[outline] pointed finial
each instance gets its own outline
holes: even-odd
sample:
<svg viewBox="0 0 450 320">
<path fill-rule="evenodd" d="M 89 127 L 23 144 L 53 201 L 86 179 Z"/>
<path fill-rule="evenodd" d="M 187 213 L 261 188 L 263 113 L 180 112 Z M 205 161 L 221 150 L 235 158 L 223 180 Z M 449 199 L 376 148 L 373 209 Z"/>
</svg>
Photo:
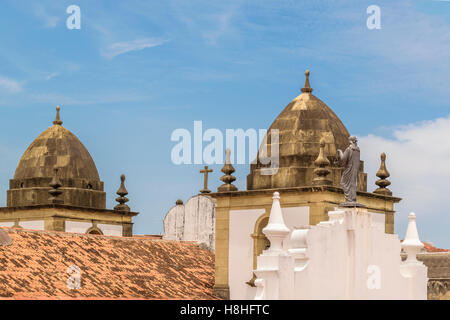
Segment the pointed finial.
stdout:
<svg viewBox="0 0 450 320">
<path fill-rule="evenodd" d="M 63 122 L 60 119 L 60 108 L 59 104 L 56 108 L 57 114 L 56 113 L 56 118 L 53 122 L 53 124 L 58 125 L 62 125 Z"/>
<path fill-rule="evenodd" d="M 386 159 L 386 154 L 383 152 L 380 157 L 381 161 L 380 167 L 377 173 L 376 172 L 376 176 L 381 178 L 374 183 L 380 188 L 378 188 L 373 192 L 375 193 L 388 195 L 392 195 L 392 193 L 387 187 L 392 183 L 386 179 L 390 176 L 390 174 L 386 167 L 385 161 Z"/>
<path fill-rule="evenodd" d="M 59 170 L 57 166 L 54 166 L 53 171 L 53 177 L 49 185 L 51 188 L 49 191 L 50 197 L 49 199 L 50 203 L 55 204 L 62 204 L 65 202 L 64 201 L 60 196 L 63 192 L 64 191 L 59 188 L 63 187 L 58 177 L 58 170 Z"/>
<path fill-rule="evenodd" d="M 310 86 L 309 78 L 310 72 L 311 71 L 307 70 L 305 72 L 305 82 L 304 86 L 301 90 L 301 92 L 306 93 L 311 93 L 313 90 Z"/>
<path fill-rule="evenodd" d="M 230 158 L 231 151 L 228 147 L 226 150 L 226 160 L 224 165 L 222 169 L 220 170 L 226 175 L 224 175 L 219 179 L 225 183 L 218 187 L 218 192 L 234 191 L 238 191 L 237 187 L 232 184 L 231 183 L 237 179 L 235 177 L 231 175 L 235 170 L 231 163 Z"/>
<path fill-rule="evenodd" d="M 266 227 L 262 231 L 266 236 L 270 242 L 269 251 L 282 251 L 282 243 L 285 237 L 289 234 L 290 230 L 285 224 L 280 204 L 280 196 L 279 192 L 274 192 L 272 197 L 273 201 L 268 223 Z"/>
<path fill-rule="evenodd" d="M 416 221 L 415 223 L 416 215 L 412 212 L 408 215 L 409 221 L 405 238 L 402 243 L 401 246 L 407 254 L 407 258 L 406 262 L 413 262 L 417 261 L 416 256 L 421 250 L 424 246 L 422 242 L 420 241 L 417 228 Z"/>
<path fill-rule="evenodd" d="M 123 173 L 120 178 L 121 179 L 121 183 L 120 187 L 116 193 L 120 196 L 119 197 L 115 199 L 119 204 L 114 207 L 114 210 L 119 211 L 130 211 L 130 209 L 128 205 L 126 205 L 126 201 L 127 202 L 130 200 L 126 197 L 125 197 L 128 193 L 126 189 L 124 184 L 125 180 L 125 176 Z"/>
<path fill-rule="evenodd" d="M 320 141 L 320 147 L 319 154 L 317 158 L 314 162 L 314 164 L 316 167 L 314 170 L 314 174 L 315 176 L 312 182 L 313 185 L 332 185 L 332 181 L 328 178 L 327 177 L 330 173 L 331 171 L 326 167 L 330 165 L 330 163 L 329 159 L 324 155 L 325 140 L 322 138 Z"/>
</svg>

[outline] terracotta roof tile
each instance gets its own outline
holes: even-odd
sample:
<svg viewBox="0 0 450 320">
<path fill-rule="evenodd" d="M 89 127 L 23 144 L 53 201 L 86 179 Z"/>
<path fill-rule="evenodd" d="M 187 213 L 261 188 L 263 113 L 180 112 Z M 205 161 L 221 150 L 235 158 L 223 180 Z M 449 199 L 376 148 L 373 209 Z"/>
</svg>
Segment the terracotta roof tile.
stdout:
<svg viewBox="0 0 450 320">
<path fill-rule="evenodd" d="M 0 246 L 0 298 L 13 299 L 216 299 L 213 295 L 214 271 L 214 255 L 193 243 L 175 241 L 157 240 L 141 237 L 136 238 L 114 237 L 56 232 L 35 231 L 9 228 L 0 228 L 7 232 L 14 242 L 8 246 Z M 66 283 L 71 276 L 66 270 L 73 265 L 80 269 L 81 278 L 80 289 L 70 289 Z"/>
<path fill-rule="evenodd" d="M 435 247 L 431 244 L 426 242 L 422 242 L 424 245 L 424 249 L 428 252 L 450 252 L 450 249 L 446 249 L 438 248 Z"/>
</svg>

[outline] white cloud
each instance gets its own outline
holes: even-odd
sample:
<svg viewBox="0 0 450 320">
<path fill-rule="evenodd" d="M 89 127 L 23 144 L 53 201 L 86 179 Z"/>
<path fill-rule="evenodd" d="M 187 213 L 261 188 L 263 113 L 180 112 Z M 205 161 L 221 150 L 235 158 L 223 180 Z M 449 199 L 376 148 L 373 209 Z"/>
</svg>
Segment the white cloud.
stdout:
<svg viewBox="0 0 450 320">
<path fill-rule="evenodd" d="M 437 245 L 450 247 L 450 240 L 448 236 L 448 231 L 443 230 L 450 230 L 450 199 L 448 185 L 450 181 L 450 116 L 448 117 L 400 127 L 394 129 L 392 138 L 387 138 L 371 135 L 359 138 L 363 159 L 365 163 L 365 170 L 368 174 L 368 191 L 373 191 L 376 187 L 374 183 L 377 178 L 375 175 L 380 165 L 380 154 L 384 151 L 387 155 L 387 168 L 391 175 L 389 179 L 393 184 L 389 187 L 395 195 L 404 199 L 396 206 L 396 232 L 403 236 L 406 229 L 407 215 L 411 211 L 416 213 L 423 236 L 422 240 L 433 240 L 438 241 Z"/>
<path fill-rule="evenodd" d="M 47 81 L 52 79 L 60 75 L 60 73 L 58 72 L 50 72 L 52 73 L 47 73 L 45 76 L 45 80 L 47 80 Z"/>
<path fill-rule="evenodd" d="M 71 96 L 55 93 L 33 93 L 29 95 L 29 97 L 32 103 L 39 103 L 59 105 L 72 105 L 79 106 L 84 105 L 103 104 L 107 104 L 128 102 L 132 102 L 141 101 L 148 98 L 134 93 L 115 93 L 110 93 L 91 95 L 86 95 L 82 97 L 78 96 L 77 97 Z"/>
<path fill-rule="evenodd" d="M 230 20 L 233 15 L 233 11 L 228 11 L 230 12 L 226 12 L 218 14 L 214 14 L 209 17 L 212 22 L 213 20 L 216 25 L 216 26 L 211 28 L 208 30 L 203 32 L 202 35 L 208 42 L 209 44 L 214 45 L 216 44 L 218 39 L 224 34 L 227 32 L 230 27 Z"/>
<path fill-rule="evenodd" d="M 16 94 L 14 93 L 18 93 L 22 91 L 22 85 L 18 81 L 5 77 L 0 76 L 0 88 L 9 93 Z"/>
<path fill-rule="evenodd" d="M 60 18 L 49 13 L 43 5 L 35 3 L 32 7 L 31 11 L 36 18 L 40 20 L 45 28 L 52 28 L 56 27 L 60 19 Z"/>
<path fill-rule="evenodd" d="M 108 59 L 112 59 L 117 56 L 123 54 L 133 51 L 143 50 L 142 49 L 154 47 L 162 45 L 165 42 L 167 42 L 167 40 L 156 38 L 145 38 L 141 39 L 137 39 L 132 41 L 124 42 L 117 42 L 113 43 L 103 50 L 102 55 L 108 58 Z"/>
</svg>

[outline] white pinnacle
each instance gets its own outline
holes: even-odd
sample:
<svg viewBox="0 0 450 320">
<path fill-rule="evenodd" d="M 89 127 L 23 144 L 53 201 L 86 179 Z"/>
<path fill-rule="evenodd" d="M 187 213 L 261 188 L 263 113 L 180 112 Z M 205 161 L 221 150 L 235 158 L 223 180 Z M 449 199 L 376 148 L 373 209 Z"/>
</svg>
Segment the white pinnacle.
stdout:
<svg viewBox="0 0 450 320">
<path fill-rule="evenodd" d="M 285 224 L 279 200 L 280 196 L 278 192 L 274 192 L 273 197 L 273 202 L 270 214 L 269 221 L 266 227 L 262 231 L 267 237 L 270 242 L 270 251 L 282 251 L 282 242 L 287 235 L 289 234 L 290 230 Z"/>
<path fill-rule="evenodd" d="M 414 213 L 412 212 L 408 215 L 409 221 L 405 238 L 402 243 L 402 247 L 408 255 L 407 261 L 412 261 L 416 260 L 416 254 L 420 252 L 420 251 L 424 246 L 420 240 L 418 234 L 417 226 L 415 221 L 416 217 Z"/>
</svg>

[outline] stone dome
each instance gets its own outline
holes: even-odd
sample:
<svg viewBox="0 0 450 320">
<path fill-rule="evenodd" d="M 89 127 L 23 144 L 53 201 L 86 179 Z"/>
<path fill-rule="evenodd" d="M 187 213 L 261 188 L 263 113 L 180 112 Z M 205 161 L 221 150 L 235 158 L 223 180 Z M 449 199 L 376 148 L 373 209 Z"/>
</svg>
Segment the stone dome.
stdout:
<svg viewBox="0 0 450 320">
<path fill-rule="evenodd" d="M 55 124 L 40 134 L 31 144 L 22 156 L 15 172 L 14 179 L 25 179 L 41 177 L 53 177 L 53 167 L 56 165 L 59 169 L 58 174 L 60 178 L 84 179 L 92 181 L 99 181 L 99 175 L 95 164 L 88 151 L 77 137 L 71 132 L 62 126 Z"/>
<path fill-rule="evenodd" d="M 331 163 L 332 170 L 331 177 L 335 186 L 339 186 L 340 176 L 342 169 L 338 167 L 337 149 L 345 150 L 348 145 L 349 132 L 335 113 L 322 101 L 312 94 L 312 89 L 309 82 L 309 71 L 306 71 L 305 87 L 301 89 L 302 93 L 289 103 L 273 122 L 267 133 L 267 143 L 261 145 L 258 155 L 258 160 L 256 164 L 251 164 L 251 169 L 247 179 L 247 189 L 266 189 L 275 188 L 308 186 L 312 185 L 314 162 L 319 153 L 320 141 L 324 138 L 325 144 L 325 154 Z M 273 141 L 271 129 L 277 129 L 279 139 L 278 143 L 279 151 L 279 168 L 277 173 L 272 175 L 261 174 L 261 169 L 267 167 L 259 161 L 263 154 L 271 155 L 271 145 Z M 361 191 L 366 189 L 364 181 L 360 181 Z"/>
<path fill-rule="evenodd" d="M 86 148 L 76 136 L 62 125 L 59 114 L 60 110 L 57 106 L 57 116 L 52 126 L 43 132 L 34 140 L 23 154 L 15 171 L 14 178 L 10 180 L 10 188 L 7 194 L 7 206 L 19 206 L 49 204 L 48 192 L 50 188 L 49 184 L 54 174 L 54 168 L 58 167 L 58 177 L 62 184 L 64 204 L 68 205 L 101 208 L 106 208 L 106 195 L 103 191 L 104 187 L 99 175 L 94 161 Z"/>
</svg>

